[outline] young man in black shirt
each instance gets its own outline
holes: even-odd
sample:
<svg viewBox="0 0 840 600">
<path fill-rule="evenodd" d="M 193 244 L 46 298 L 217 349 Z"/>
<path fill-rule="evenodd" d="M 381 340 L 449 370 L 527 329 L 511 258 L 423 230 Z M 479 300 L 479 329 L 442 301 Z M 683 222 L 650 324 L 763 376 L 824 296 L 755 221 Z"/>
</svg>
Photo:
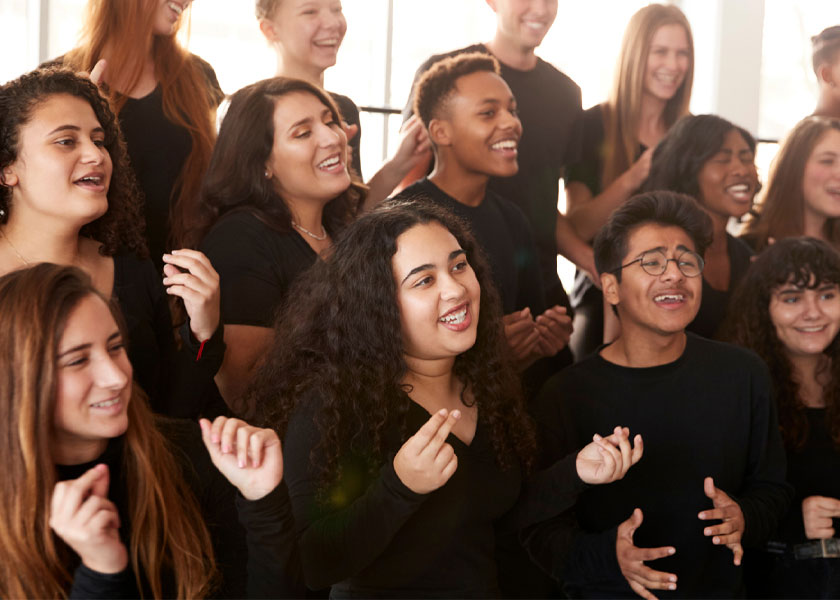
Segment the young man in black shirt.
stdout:
<svg viewBox="0 0 840 600">
<path fill-rule="evenodd" d="M 416 85 L 422 75 L 433 65 L 441 60 L 464 53 L 481 52 L 493 55 L 500 63 L 501 75 L 512 91 L 518 104 L 523 131 L 518 150 L 519 171 L 510 176 L 493 176 L 489 185 L 492 190 L 513 202 L 522 209 L 534 234 L 544 289 L 549 303 L 571 307 L 557 274 L 557 250 L 581 268 L 595 272 L 591 248 L 576 235 L 564 215 L 557 210 L 559 183 L 565 165 L 575 162 L 578 157 L 581 133 L 578 121 L 582 113 L 580 88 L 570 78 L 536 55 L 535 51 L 552 25 L 557 13 L 557 0 L 545 0 L 526 2 L 519 0 L 486 0 L 497 16 L 497 27 L 493 39 L 485 44 L 476 44 L 450 52 L 432 56 L 418 68 L 403 116 L 406 121 L 413 113 Z M 408 185 L 426 174 L 432 157 L 430 152 L 428 161 L 423 161 L 403 180 Z"/>
<path fill-rule="evenodd" d="M 619 339 L 550 380 L 536 401 L 545 459 L 561 456 L 588 432 L 609 430 L 608 423 L 619 422 L 644 435 L 645 459 L 620 482 L 585 491 L 574 510 L 528 531 L 525 538 L 533 557 L 554 575 L 564 580 L 572 597 L 653 597 L 651 590 L 664 597 L 735 597 L 741 593 L 740 563 L 744 547 L 765 542 L 789 502 L 790 491 L 785 481 L 785 462 L 765 364 L 750 351 L 685 333 L 685 326 L 693 320 L 701 302 L 703 254 L 712 237 L 709 219 L 690 197 L 664 191 L 635 196 L 615 212 L 594 242 L 595 258 L 606 300 L 614 306 L 623 328 Z"/>
</svg>

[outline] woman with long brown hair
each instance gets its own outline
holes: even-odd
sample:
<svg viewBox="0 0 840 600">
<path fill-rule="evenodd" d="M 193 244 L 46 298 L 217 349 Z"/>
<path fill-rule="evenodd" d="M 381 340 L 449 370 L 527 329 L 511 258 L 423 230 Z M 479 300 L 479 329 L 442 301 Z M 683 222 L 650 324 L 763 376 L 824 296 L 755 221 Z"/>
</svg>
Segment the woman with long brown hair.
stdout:
<svg viewBox="0 0 840 600">
<path fill-rule="evenodd" d="M 101 59 L 107 61 L 99 81 L 107 91 L 119 119 L 133 168 L 145 197 L 146 236 L 153 261 L 159 265 L 164 252 L 174 248 L 194 247 L 197 242 L 193 230 L 200 185 L 208 165 L 215 137 L 215 111 L 224 96 L 211 66 L 182 47 L 175 37 L 182 23 L 187 18 L 191 0 L 89 0 L 80 44 L 60 60 L 77 71 L 92 71 Z"/>
<path fill-rule="evenodd" d="M 840 120 L 817 116 L 811 116 L 800 121 L 785 138 L 773 163 L 768 180 L 766 193 L 753 219 L 749 221 L 741 237 L 757 251 L 761 251 L 773 240 L 805 235 L 826 241 L 840 250 Z"/>
<path fill-rule="evenodd" d="M 0 277 L 0 414 L 2 418 L 4 475 L 0 494 L 0 597 L 161 597 L 200 598 L 216 593 L 242 598 L 246 593 L 276 596 L 295 593 L 296 570 L 288 498 L 282 481 L 282 456 L 276 433 L 233 419 L 202 420 L 200 429 L 187 421 L 155 420 L 139 387 L 134 383 L 117 312 L 80 269 L 44 263 Z M 242 496 L 234 503 L 234 485 Z"/>
<path fill-rule="evenodd" d="M 612 212 L 637 190 L 648 175 L 653 149 L 677 120 L 688 113 L 693 81 L 694 51 L 691 27 L 680 9 L 674 5 L 651 4 L 636 12 L 627 24 L 615 68 L 613 84 L 607 101 L 589 108 L 583 115 L 583 142 L 580 162 L 568 167 L 565 179 L 569 219 L 580 237 L 591 241 Z M 587 354 L 604 341 L 604 308 L 602 295 L 585 273 L 578 272 L 571 300 L 576 309 L 572 347 L 577 357 Z"/>
</svg>

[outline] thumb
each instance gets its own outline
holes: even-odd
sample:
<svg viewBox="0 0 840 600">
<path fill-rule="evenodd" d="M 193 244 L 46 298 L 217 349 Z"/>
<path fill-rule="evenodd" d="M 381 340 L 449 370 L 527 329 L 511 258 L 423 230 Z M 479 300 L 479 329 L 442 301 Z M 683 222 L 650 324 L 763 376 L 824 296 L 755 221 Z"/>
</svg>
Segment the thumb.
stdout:
<svg viewBox="0 0 840 600">
<path fill-rule="evenodd" d="M 100 497 L 107 498 L 110 478 L 108 466 L 104 464 L 98 464 L 95 468 L 99 474 L 97 478 L 93 482 L 91 486 L 91 494 Z"/>
<path fill-rule="evenodd" d="M 642 524 L 643 520 L 643 514 L 641 508 L 635 508 L 630 520 L 632 526 L 634 530 Z"/>
<path fill-rule="evenodd" d="M 704 492 L 707 497 L 714 500 L 717 493 L 717 489 L 714 484 L 713 477 L 706 477 L 704 480 Z"/>
</svg>

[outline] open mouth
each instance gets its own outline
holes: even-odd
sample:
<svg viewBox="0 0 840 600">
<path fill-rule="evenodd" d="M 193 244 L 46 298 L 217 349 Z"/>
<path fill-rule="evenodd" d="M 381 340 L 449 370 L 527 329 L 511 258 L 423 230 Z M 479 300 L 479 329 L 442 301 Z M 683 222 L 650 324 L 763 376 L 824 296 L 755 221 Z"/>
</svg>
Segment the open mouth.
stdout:
<svg viewBox="0 0 840 600">
<path fill-rule="evenodd" d="M 343 165 L 339 153 L 331 156 L 317 164 L 317 168 L 324 171 L 330 172 L 334 172 L 343 169 Z"/>
<path fill-rule="evenodd" d="M 92 404 L 90 408 L 101 409 L 110 408 L 120 404 L 120 398 L 116 397 L 111 399 L 96 403 Z"/>
<path fill-rule="evenodd" d="M 517 156 L 518 150 L 518 140 L 513 138 L 509 138 L 507 139 L 500 140 L 490 145 L 493 151 L 502 153 L 504 155 L 511 157 Z"/>
<path fill-rule="evenodd" d="M 540 31 L 546 28 L 546 23 L 542 21 L 538 20 L 529 20 L 525 19 L 527 20 L 523 20 L 523 24 L 529 29 L 536 31 Z"/>
<path fill-rule="evenodd" d="M 92 191 L 101 192 L 106 190 L 105 177 L 102 175 L 87 175 L 72 182 L 79 187 Z"/>
<path fill-rule="evenodd" d="M 681 78 L 681 74 L 674 74 L 657 71 L 653 75 L 653 79 L 665 85 L 670 86 L 675 86 L 680 82 Z"/>
<path fill-rule="evenodd" d="M 654 302 L 659 305 L 674 306 L 683 304 L 685 302 L 685 298 L 684 294 L 676 293 L 667 293 L 665 294 L 660 294 L 654 297 Z"/>
<path fill-rule="evenodd" d="M 327 38 L 319 40 L 315 40 L 312 42 L 314 46 L 321 48 L 336 49 L 339 45 L 341 40 L 336 37 L 331 38 Z"/>
<path fill-rule="evenodd" d="M 184 8 L 183 6 L 177 3 L 174 2 L 170 2 L 166 5 L 175 13 L 176 17 L 180 17 L 183 12 Z"/>
<path fill-rule="evenodd" d="M 469 304 L 465 303 L 452 309 L 439 318 L 439 322 L 448 329 L 455 331 L 462 331 L 468 328 L 471 324 L 471 319 L 469 309 Z"/>
<path fill-rule="evenodd" d="M 726 193 L 733 197 L 735 199 L 740 202 L 751 202 L 753 197 L 752 186 L 745 183 L 740 183 L 738 184 L 732 185 L 725 188 Z"/>
<path fill-rule="evenodd" d="M 822 332 L 826 330 L 827 325 L 822 325 L 820 326 L 798 327 L 795 328 L 796 331 L 803 333 L 818 333 Z"/>
</svg>

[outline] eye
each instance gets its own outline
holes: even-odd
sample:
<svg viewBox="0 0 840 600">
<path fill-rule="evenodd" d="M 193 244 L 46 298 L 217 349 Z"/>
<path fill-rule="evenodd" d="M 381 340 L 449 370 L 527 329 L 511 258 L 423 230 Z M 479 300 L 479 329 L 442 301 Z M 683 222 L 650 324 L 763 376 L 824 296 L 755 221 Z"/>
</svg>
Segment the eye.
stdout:
<svg viewBox="0 0 840 600">
<path fill-rule="evenodd" d="M 657 256 L 653 256 L 649 257 L 642 257 L 641 262 L 642 267 L 650 267 L 657 268 L 661 267 L 663 259 Z"/>
<path fill-rule="evenodd" d="M 309 137 L 311 132 L 307 129 L 293 133 L 293 137 L 296 139 L 304 139 Z"/>
<path fill-rule="evenodd" d="M 81 355 L 69 358 L 61 367 L 64 368 L 70 368 L 79 367 L 85 365 L 88 361 L 88 355 Z"/>
<path fill-rule="evenodd" d="M 433 282 L 433 278 L 431 275 L 427 275 L 416 282 L 412 287 L 425 287 L 429 285 Z"/>
<path fill-rule="evenodd" d="M 56 144 L 61 146 L 68 147 L 72 147 L 76 143 L 74 138 L 63 138 L 56 140 Z"/>
<path fill-rule="evenodd" d="M 787 296 L 782 299 L 783 304 L 784 303 L 789 304 L 794 304 L 798 302 L 800 297 L 796 296 Z"/>
<path fill-rule="evenodd" d="M 687 266 L 697 268 L 698 264 L 697 260 L 691 256 L 684 256 L 680 258 L 679 265 L 683 266 Z"/>
<path fill-rule="evenodd" d="M 455 272 L 460 272 L 466 270 L 469 266 L 466 260 L 460 260 L 452 267 L 452 271 Z"/>
<path fill-rule="evenodd" d="M 105 148 L 105 140 L 103 139 L 95 139 L 93 140 L 92 140 L 95 145 L 100 148 Z"/>
<path fill-rule="evenodd" d="M 829 300 L 835 298 L 836 294 L 837 293 L 833 290 L 831 291 L 827 291 L 822 293 L 820 297 L 825 300 Z"/>
<path fill-rule="evenodd" d="M 109 352 L 112 354 L 119 354 L 125 350 L 125 344 L 121 339 L 120 341 L 115 342 L 108 347 Z"/>
<path fill-rule="evenodd" d="M 489 109 L 479 113 L 481 116 L 489 118 L 493 117 L 496 113 L 495 109 Z"/>
</svg>

